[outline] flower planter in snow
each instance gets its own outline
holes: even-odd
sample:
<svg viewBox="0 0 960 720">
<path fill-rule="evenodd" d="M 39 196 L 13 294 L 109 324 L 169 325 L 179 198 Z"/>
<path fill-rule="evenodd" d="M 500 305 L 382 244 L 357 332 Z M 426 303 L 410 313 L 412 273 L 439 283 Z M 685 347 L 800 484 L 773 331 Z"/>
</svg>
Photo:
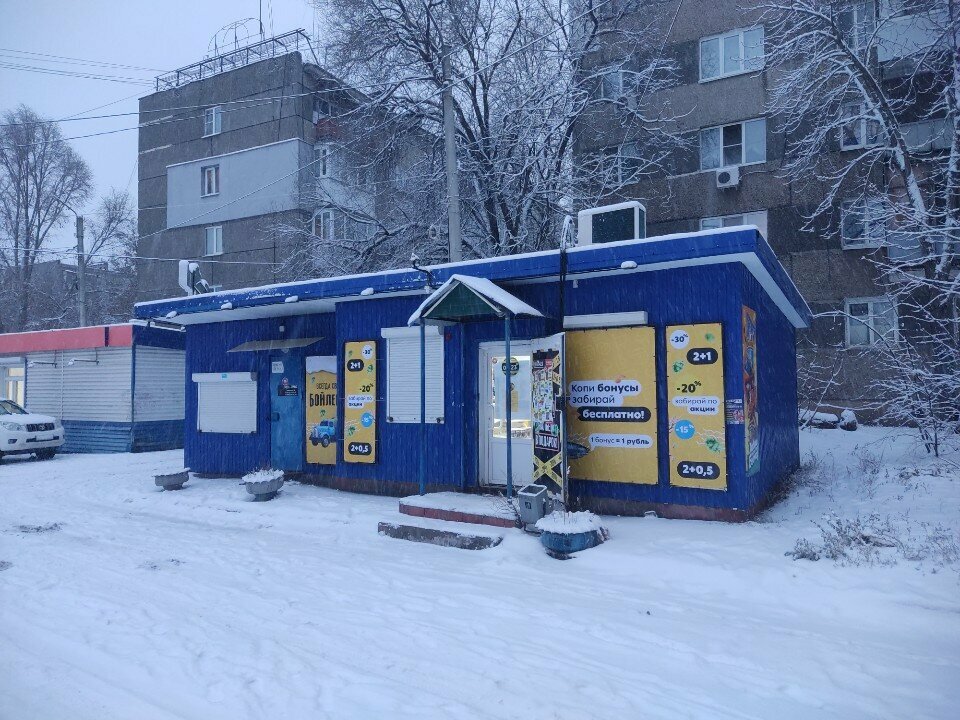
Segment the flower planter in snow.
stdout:
<svg viewBox="0 0 960 720">
<path fill-rule="evenodd" d="M 536 524 L 536 528 L 541 531 L 540 540 L 548 552 L 557 556 L 564 556 L 596 546 L 605 541 L 608 536 L 597 516 L 589 512 L 571 512 L 557 511 L 540 519 Z"/>
<path fill-rule="evenodd" d="M 246 487 L 247 492 L 252 495 L 254 501 L 267 501 L 275 497 L 284 483 L 284 475 L 282 471 L 262 470 L 243 476 L 243 482 Z"/>
<path fill-rule="evenodd" d="M 157 487 L 161 487 L 164 490 L 179 490 L 183 488 L 184 483 L 189 480 L 189 469 L 185 469 L 175 473 L 155 475 L 155 483 Z"/>
</svg>

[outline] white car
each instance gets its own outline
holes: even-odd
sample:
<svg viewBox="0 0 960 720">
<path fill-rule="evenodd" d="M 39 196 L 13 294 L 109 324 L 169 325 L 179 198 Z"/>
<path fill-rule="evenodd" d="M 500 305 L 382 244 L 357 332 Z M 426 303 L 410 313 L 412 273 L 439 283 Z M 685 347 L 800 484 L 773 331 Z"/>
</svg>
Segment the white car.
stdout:
<svg viewBox="0 0 960 720">
<path fill-rule="evenodd" d="M 59 420 L 49 416 L 30 413 L 12 401 L 0 399 L 0 460 L 4 455 L 34 453 L 38 459 L 51 459 L 66 440 L 63 427 Z"/>
</svg>

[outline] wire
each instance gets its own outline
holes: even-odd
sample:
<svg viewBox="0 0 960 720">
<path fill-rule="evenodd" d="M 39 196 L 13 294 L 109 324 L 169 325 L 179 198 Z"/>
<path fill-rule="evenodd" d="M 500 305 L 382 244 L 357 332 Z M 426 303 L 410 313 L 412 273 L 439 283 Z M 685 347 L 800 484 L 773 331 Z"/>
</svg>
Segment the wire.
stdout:
<svg viewBox="0 0 960 720">
<path fill-rule="evenodd" d="M 6 62 L 0 62 L 0 68 L 13 70 L 17 70 L 84 79 L 90 79 L 128 84 L 133 84 L 149 86 L 153 85 L 153 81 L 141 78 L 131 78 L 120 76 L 104 75 L 87 72 L 64 70 L 23 65 L 18 65 Z"/>
<path fill-rule="evenodd" d="M 35 56 L 34 62 L 46 62 L 60 64 L 71 64 L 86 65 L 120 69 L 141 70 L 149 72 L 167 73 L 169 70 L 102 61 L 30 51 L 26 51 L 7 48 L 0 48 L 0 54 L 12 54 L 15 58 L 22 55 Z"/>
<path fill-rule="evenodd" d="M 260 261 L 235 261 L 206 259 L 208 256 L 197 256 L 189 258 L 177 258 L 155 257 L 106 253 L 102 252 L 83 252 L 84 258 L 93 258 L 139 260 L 178 262 L 184 259 L 194 260 L 200 262 L 223 264 L 260 265 L 275 266 L 283 263 Z M 37 248 L 30 249 L 28 253 L 40 253 L 62 257 L 76 258 L 77 250 L 68 248 L 58 249 Z M 262 247 L 244 249 L 221 254 L 236 254 L 274 249 L 272 245 Z M 4 252 L 4 248 L 0 248 L 0 253 Z"/>
</svg>

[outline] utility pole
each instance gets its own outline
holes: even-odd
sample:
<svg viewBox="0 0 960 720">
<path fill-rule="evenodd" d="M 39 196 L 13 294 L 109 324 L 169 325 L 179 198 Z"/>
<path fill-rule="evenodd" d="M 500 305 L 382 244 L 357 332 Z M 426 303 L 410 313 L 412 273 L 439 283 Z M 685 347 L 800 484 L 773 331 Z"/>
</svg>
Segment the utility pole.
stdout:
<svg viewBox="0 0 960 720">
<path fill-rule="evenodd" d="M 87 325 L 86 310 L 86 280 L 85 276 L 86 264 L 86 259 L 84 251 L 84 225 L 83 216 L 76 215 L 76 235 L 78 268 L 77 272 L 78 282 L 78 297 L 79 319 L 79 326 L 83 327 Z"/>
<path fill-rule="evenodd" d="M 462 258 L 462 252 L 458 168 L 456 152 L 455 124 L 451 78 L 450 48 L 444 44 L 441 48 L 443 80 L 444 84 L 442 99 L 443 103 L 444 136 L 445 148 L 445 162 L 447 185 L 449 262 L 459 262 Z"/>
</svg>

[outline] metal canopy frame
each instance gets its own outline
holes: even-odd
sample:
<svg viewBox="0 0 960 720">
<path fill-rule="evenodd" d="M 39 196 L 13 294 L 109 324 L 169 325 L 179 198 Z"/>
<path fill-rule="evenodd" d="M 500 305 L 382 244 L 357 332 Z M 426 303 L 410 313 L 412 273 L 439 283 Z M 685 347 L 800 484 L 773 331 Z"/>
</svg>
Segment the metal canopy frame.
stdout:
<svg viewBox="0 0 960 720">
<path fill-rule="evenodd" d="M 418 324 L 420 328 L 420 377 L 421 446 L 419 470 L 419 495 L 425 495 L 426 417 L 426 351 L 425 330 L 426 324 L 453 324 L 502 319 L 504 324 L 504 341 L 506 360 L 509 367 L 511 352 L 511 321 L 518 315 L 543 317 L 542 313 L 486 279 L 455 275 L 429 296 L 411 318 L 408 324 Z M 507 499 L 513 498 L 512 459 L 512 406 L 508 400 L 504 404 L 506 414 L 507 438 L 506 448 L 507 458 Z"/>
</svg>

